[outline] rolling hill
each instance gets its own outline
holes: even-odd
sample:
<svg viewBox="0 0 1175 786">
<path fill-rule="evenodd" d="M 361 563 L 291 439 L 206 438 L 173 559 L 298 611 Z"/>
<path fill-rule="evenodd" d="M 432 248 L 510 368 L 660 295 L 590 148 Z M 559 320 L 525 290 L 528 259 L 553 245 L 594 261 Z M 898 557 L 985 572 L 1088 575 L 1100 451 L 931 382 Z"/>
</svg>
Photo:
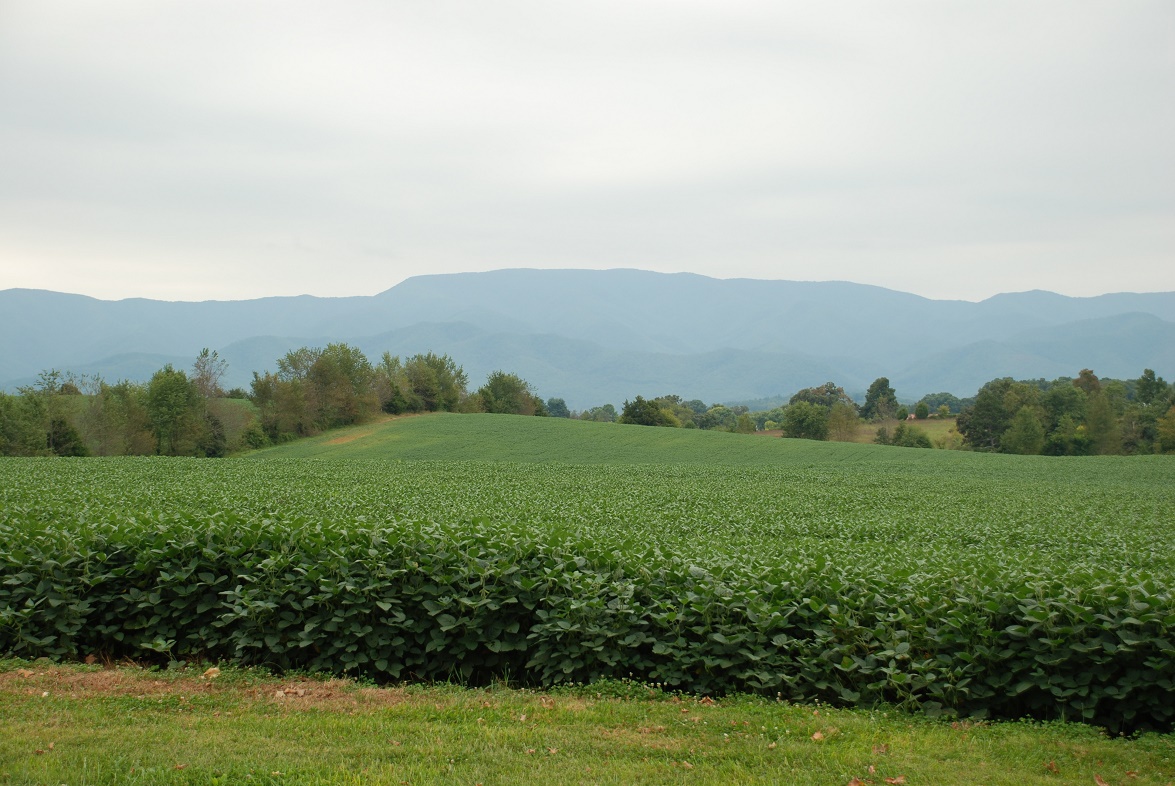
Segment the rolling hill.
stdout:
<svg viewBox="0 0 1175 786">
<path fill-rule="evenodd" d="M 465 461 L 599 465 L 677 465 L 743 467 L 806 466 L 811 462 L 877 461 L 986 462 L 996 455 L 911 449 L 865 444 L 794 440 L 702 430 L 648 427 L 562 419 L 506 415 L 437 413 L 427 415 L 398 417 L 341 429 L 246 454 L 249 460 L 302 459 Z"/>
</svg>

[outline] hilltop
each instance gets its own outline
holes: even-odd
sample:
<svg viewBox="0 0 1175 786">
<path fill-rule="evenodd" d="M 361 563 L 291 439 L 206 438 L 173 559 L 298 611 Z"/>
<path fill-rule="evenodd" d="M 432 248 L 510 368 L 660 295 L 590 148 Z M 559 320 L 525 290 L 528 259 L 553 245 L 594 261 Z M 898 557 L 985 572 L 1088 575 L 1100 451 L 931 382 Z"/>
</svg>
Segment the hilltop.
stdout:
<svg viewBox="0 0 1175 786">
<path fill-rule="evenodd" d="M 551 418 L 540 418 L 510 415 L 439 413 L 397 417 L 340 429 L 247 454 L 247 459 L 264 460 L 299 458 L 554 463 L 586 465 L 672 465 L 679 466 L 772 467 L 820 462 L 983 463 L 993 460 L 990 454 L 904 449 L 868 444 L 778 439 L 761 434 L 749 435 L 691 429 L 662 428 Z"/>
</svg>

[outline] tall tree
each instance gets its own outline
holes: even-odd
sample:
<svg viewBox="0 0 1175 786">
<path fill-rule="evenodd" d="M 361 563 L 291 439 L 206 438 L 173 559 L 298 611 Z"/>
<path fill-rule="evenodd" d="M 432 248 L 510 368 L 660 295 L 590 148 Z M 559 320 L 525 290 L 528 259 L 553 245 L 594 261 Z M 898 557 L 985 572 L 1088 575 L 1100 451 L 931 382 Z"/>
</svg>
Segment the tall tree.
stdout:
<svg viewBox="0 0 1175 786">
<path fill-rule="evenodd" d="M 852 441 L 856 433 L 860 420 L 855 406 L 851 407 L 841 402 L 836 402 L 828 412 L 828 433 L 832 440 L 845 442 Z"/>
<path fill-rule="evenodd" d="M 1170 410 L 1161 418 L 1157 422 L 1157 440 L 1160 451 L 1164 453 L 1175 453 L 1175 406 L 1172 406 Z"/>
<path fill-rule="evenodd" d="M 319 352 L 310 370 L 309 377 L 315 392 L 314 398 L 318 405 L 314 425 L 319 429 L 327 429 L 355 423 L 373 412 L 378 406 L 378 400 L 373 387 L 375 372 L 366 356 L 356 347 L 343 343 L 331 343 Z"/>
<path fill-rule="evenodd" d="M 1038 454 L 1042 451 L 1045 441 L 1045 432 L 1037 413 L 1031 406 L 1022 406 L 1013 418 L 1009 427 L 1002 436 L 1000 441 L 1001 449 L 1005 452 L 1026 455 L 1033 455 Z"/>
<path fill-rule="evenodd" d="M 548 414 L 545 405 L 532 391 L 528 383 L 515 374 L 498 370 L 490 374 L 485 384 L 478 390 L 485 412 L 503 414 L 534 415 L 544 416 Z"/>
<path fill-rule="evenodd" d="M 224 392 L 220 385 L 221 380 L 227 372 L 228 362 L 220 358 L 217 351 L 211 351 L 205 346 L 198 355 L 193 365 L 191 380 L 200 396 L 206 399 L 223 396 Z"/>
<path fill-rule="evenodd" d="M 782 426 L 783 437 L 822 440 L 826 439 L 828 434 L 828 408 L 806 401 L 797 401 L 787 407 L 784 411 Z"/>
<path fill-rule="evenodd" d="M 1135 382 L 1135 399 L 1144 406 L 1149 405 L 1156 401 L 1163 399 L 1167 391 L 1168 385 L 1162 377 L 1157 377 L 1154 371 L 1148 368 L 1144 370 L 1141 376 Z"/>
<path fill-rule="evenodd" d="M 1108 455 L 1121 453 L 1122 440 L 1120 425 L 1115 417 L 1109 397 L 1099 390 L 1096 394 L 1090 396 L 1087 409 L 1086 425 L 1089 437 L 1093 444 L 1094 452 L 1100 455 Z"/>
<path fill-rule="evenodd" d="M 631 401 L 625 400 L 619 422 L 625 424 L 651 426 L 670 426 L 669 415 L 653 400 L 647 400 L 638 395 Z"/>
<path fill-rule="evenodd" d="M 194 425 L 198 418 L 200 396 L 183 371 L 178 371 L 168 364 L 153 375 L 148 385 L 146 407 L 157 439 L 159 453 L 166 455 L 182 455 L 189 453 L 187 441 L 195 442 Z"/>
<path fill-rule="evenodd" d="M 896 397 L 896 392 L 891 386 L 887 377 L 878 377 L 867 390 L 865 403 L 861 410 L 861 418 L 873 421 L 890 419 L 895 416 L 899 406 Z"/>
<path fill-rule="evenodd" d="M 1087 395 L 1091 395 L 1096 392 L 1100 391 L 1101 387 L 1100 381 L 1096 374 L 1090 369 L 1082 369 L 1077 378 L 1073 380 L 1073 385 L 1083 390 Z"/>
<path fill-rule="evenodd" d="M 1014 382 L 1010 377 L 990 381 L 984 385 L 976 396 L 975 404 L 963 410 L 958 417 L 956 428 L 963 437 L 966 444 L 978 450 L 995 451 L 999 450 L 1001 437 L 1009 424 L 1010 416 L 1005 407 L 1004 399 Z"/>
<path fill-rule="evenodd" d="M 830 381 L 821 386 L 817 387 L 802 389 L 791 397 L 788 404 L 793 404 L 803 401 L 830 409 L 838 402 L 852 407 L 855 412 L 858 406 L 845 392 L 843 388 Z"/>
</svg>

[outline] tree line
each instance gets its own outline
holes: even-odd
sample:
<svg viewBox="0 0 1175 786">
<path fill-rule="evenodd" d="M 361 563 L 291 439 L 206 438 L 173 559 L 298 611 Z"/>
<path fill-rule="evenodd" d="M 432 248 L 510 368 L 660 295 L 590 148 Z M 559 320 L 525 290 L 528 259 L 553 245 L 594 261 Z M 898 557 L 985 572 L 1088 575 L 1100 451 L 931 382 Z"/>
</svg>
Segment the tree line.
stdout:
<svg viewBox="0 0 1175 786">
<path fill-rule="evenodd" d="M 55 370 L 41 372 L 35 384 L 20 388 L 15 395 L 0 393 L 0 455 L 20 456 L 153 455 L 217 457 L 236 451 L 270 445 L 369 420 L 380 412 L 394 414 L 425 412 L 481 412 L 547 416 L 547 407 L 525 380 L 512 373 L 495 370 L 478 390 L 469 391 L 467 374 L 453 358 L 428 352 L 403 359 L 385 352 L 375 365 L 358 349 L 341 342 L 318 348 L 301 347 L 276 360 L 276 371 L 254 372 L 249 390 L 221 388 L 228 364 L 214 351 L 202 349 L 189 372 L 166 365 L 141 384 L 124 380 L 110 385 L 99 376 L 80 376 Z"/>
<path fill-rule="evenodd" d="M 1061 456 L 1134 454 L 1175 452 L 1175 388 L 1148 368 L 1135 380 L 1099 379 L 1091 369 L 1083 369 L 1076 378 L 1063 377 L 1049 381 L 1041 379 L 1020 382 L 1007 377 L 988 382 L 958 417 L 957 430 L 968 447 L 980 451 Z"/>
<path fill-rule="evenodd" d="M 1175 388 L 1149 369 L 1133 380 L 1099 379 L 1092 369 L 1050 381 L 1003 378 L 987 382 L 974 397 L 962 399 L 946 392 L 926 395 L 910 409 L 900 403 L 887 377 L 876 378 L 860 404 L 833 382 L 797 391 L 784 406 L 753 412 L 746 407 L 711 404 L 674 394 L 626 400 L 620 412 L 610 403 L 575 413 L 562 398 L 540 399 L 527 382 L 514 373 L 494 371 L 480 388 L 470 391 L 466 372 L 451 356 L 429 352 L 402 358 L 385 352 L 375 365 L 358 348 L 339 342 L 320 348 L 301 347 L 276 360 L 276 371 L 254 372 L 249 390 L 221 388 L 227 365 L 214 350 L 203 349 L 188 372 L 165 365 L 145 383 L 105 380 L 50 370 L 15 395 L 0 394 L 0 455 L 158 455 L 215 457 L 304 437 L 371 419 L 379 413 L 481 412 L 577 418 L 590 421 L 748 433 L 779 430 L 783 437 L 854 442 L 865 423 L 877 426 L 872 440 L 880 444 L 1061 456 L 1175 452 Z M 957 417 L 954 429 L 932 440 L 918 422 Z"/>
<path fill-rule="evenodd" d="M 1147 368 L 1137 380 L 1100 380 L 1092 370 L 1083 369 L 1076 378 L 1021 381 L 1005 378 L 989 381 L 974 397 L 963 398 L 944 392 L 926 395 L 911 408 L 901 404 L 888 378 L 880 376 L 869 386 L 861 405 L 834 382 L 797 391 L 784 406 L 753 412 L 744 407 L 726 407 L 670 395 L 626 401 L 619 416 L 609 419 L 636 425 L 712 429 L 745 433 L 779 430 L 783 437 L 819 440 L 855 441 L 865 423 L 877 426 L 872 441 L 887 445 L 1049 455 L 1094 455 L 1175 452 L 1175 387 Z M 956 418 L 955 427 L 932 440 L 919 421 Z M 578 416 L 596 420 L 596 409 Z"/>
</svg>

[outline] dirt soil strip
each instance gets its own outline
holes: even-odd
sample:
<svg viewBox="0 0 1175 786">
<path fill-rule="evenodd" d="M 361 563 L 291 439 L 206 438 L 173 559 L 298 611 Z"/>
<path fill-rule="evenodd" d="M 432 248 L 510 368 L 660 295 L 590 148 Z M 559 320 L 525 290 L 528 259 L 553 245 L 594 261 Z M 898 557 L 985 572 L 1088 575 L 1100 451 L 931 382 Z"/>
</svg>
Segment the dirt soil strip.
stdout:
<svg viewBox="0 0 1175 786">
<path fill-rule="evenodd" d="M 51 666 L 35 667 L 0 673 L 0 695 L 46 695 L 80 700 L 104 696 L 131 696 L 140 698 L 187 697 L 214 694 L 219 696 L 232 695 L 243 701 L 278 702 L 291 708 L 353 709 L 357 706 L 372 708 L 402 704 L 410 699 L 405 690 L 397 688 L 359 688 L 347 680 L 332 679 L 321 681 L 304 678 L 289 680 L 265 679 L 242 682 L 218 683 L 216 676 L 205 677 L 197 675 L 174 677 L 135 668 L 110 668 L 86 671 Z"/>
</svg>

